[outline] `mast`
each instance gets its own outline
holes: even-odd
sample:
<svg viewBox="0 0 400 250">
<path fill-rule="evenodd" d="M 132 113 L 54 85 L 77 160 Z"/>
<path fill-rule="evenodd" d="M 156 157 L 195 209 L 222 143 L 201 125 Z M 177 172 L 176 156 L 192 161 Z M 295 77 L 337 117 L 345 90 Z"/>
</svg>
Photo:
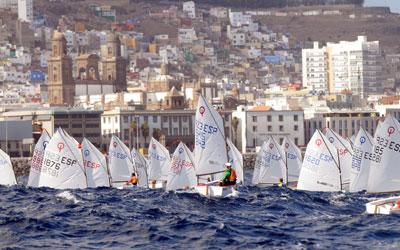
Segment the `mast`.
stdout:
<svg viewBox="0 0 400 250">
<path fill-rule="evenodd" d="M 288 179 L 288 154 L 285 150 L 285 154 L 286 162 L 285 160 L 286 174 L 286 185 L 287 187 L 289 182 Z"/>
<path fill-rule="evenodd" d="M 340 164 L 339 150 L 337 148 L 338 160 L 338 167 L 339 173 L 340 187 L 340 191 L 344 190 L 342 188 L 342 176 Z"/>
</svg>

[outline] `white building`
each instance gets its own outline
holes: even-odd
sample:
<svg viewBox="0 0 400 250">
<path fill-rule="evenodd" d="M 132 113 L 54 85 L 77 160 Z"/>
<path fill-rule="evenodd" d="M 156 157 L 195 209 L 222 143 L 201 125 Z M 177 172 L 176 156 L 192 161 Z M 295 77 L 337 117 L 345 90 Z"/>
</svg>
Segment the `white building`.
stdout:
<svg viewBox="0 0 400 250">
<path fill-rule="evenodd" d="M 184 28 L 180 28 L 178 31 L 178 39 L 179 43 L 191 43 L 195 40 L 197 39 L 196 32 L 194 28 L 190 28 L 186 29 Z"/>
<path fill-rule="evenodd" d="M 261 146 L 263 142 L 268 140 L 271 135 L 281 144 L 285 136 L 289 137 L 294 141 L 296 145 L 305 145 L 304 136 L 304 112 L 301 110 L 274 110 L 267 106 L 262 106 L 248 107 L 240 106 L 231 115 L 239 120 L 239 124 L 236 132 L 233 126 L 233 141 L 236 141 L 239 148 L 244 154 L 247 151 L 254 151 L 257 147 Z"/>
<path fill-rule="evenodd" d="M 195 19 L 196 16 L 195 11 L 195 3 L 192 1 L 186 1 L 188 2 L 183 2 L 183 11 L 189 18 L 194 19 Z"/>
<path fill-rule="evenodd" d="M 369 42 L 365 36 L 359 36 L 357 40 L 352 42 L 346 41 L 341 41 L 338 43 L 326 43 L 328 44 L 320 49 L 316 41 L 312 49 L 303 49 L 302 53 L 303 67 L 303 86 L 315 91 L 320 92 L 339 93 L 345 90 L 349 90 L 356 94 L 363 96 L 374 93 L 382 93 L 382 59 L 379 45 L 379 41 L 375 41 Z"/>
<path fill-rule="evenodd" d="M 250 25 L 251 21 L 252 23 L 252 19 L 251 15 L 247 15 L 242 13 L 243 12 L 232 12 L 230 9 L 229 11 L 229 18 L 230 24 L 234 27 L 240 27 L 243 25 Z"/>
<path fill-rule="evenodd" d="M 18 0 L 1 0 L 0 3 L 0 8 L 3 9 L 10 9 L 15 12 L 19 11 L 18 10 Z"/>
<path fill-rule="evenodd" d="M 19 19 L 26 22 L 32 22 L 33 20 L 33 0 L 18 0 L 18 19 Z"/>
</svg>

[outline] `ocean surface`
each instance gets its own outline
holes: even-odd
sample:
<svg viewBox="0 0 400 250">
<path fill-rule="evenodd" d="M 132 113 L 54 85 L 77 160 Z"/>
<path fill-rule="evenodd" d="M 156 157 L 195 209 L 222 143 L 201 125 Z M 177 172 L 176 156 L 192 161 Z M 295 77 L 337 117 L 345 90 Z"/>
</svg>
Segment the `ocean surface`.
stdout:
<svg viewBox="0 0 400 250">
<path fill-rule="evenodd" d="M 244 186 L 239 188 L 239 197 L 209 199 L 196 194 L 167 192 L 160 190 L 119 190 L 107 188 L 80 190 L 55 190 L 47 188 L 30 188 L 21 185 L 13 187 L 0 187 L 0 248 L 19 249 L 75 249 L 79 248 L 92 249 L 126 249 L 130 248 L 143 249 L 263 249 L 267 248 L 282 249 L 351 249 L 400 249 L 400 216 L 365 215 L 365 203 L 379 196 L 360 193 L 320 193 L 297 191 L 275 187 L 263 188 Z M 251 172 L 246 172 L 246 178 L 250 180 Z M 27 178 L 20 178 L 19 182 L 25 182 Z"/>
</svg>

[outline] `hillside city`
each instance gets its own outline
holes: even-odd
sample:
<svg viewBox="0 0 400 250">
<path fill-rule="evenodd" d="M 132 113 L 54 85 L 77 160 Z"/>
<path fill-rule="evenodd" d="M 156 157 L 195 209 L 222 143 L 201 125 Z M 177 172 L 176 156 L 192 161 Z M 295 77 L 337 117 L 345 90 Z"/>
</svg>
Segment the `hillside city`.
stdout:
<svg viewBox="0 0 400 250">
<path fill-rule="evenodd" d="M 361 127 L 373 135 L 380 118 L 389 114 L 400 120 L 400 96 L 397 88 L 400 82 L 400 51 L 396 42 L 388 34 L 383 45 L 376 33 L 361 32 L 336 37 L 326 36 L 320 40 L 291 33 L 283 27 L 265 24 L 272 19 L 312 20 L 333 18 L 347 20 L 391 20 L 399 17 L 386 8 L 367 8 L 344 5 L 275 9 L 242 9 L 196 4 L 192 1 L 168 2 L 155 6 L 151 2 L 127 1 L 77 1 L 66 6 L 81 5 L 79 14 L 66 16 L 57 14 L 63 10 L 48 7 L 40 0 L 5 0 L 0 2 L 0 147 L 12 157 L 29 157 L 43 129 L 52 134 L 61 127 L 80 142 L 85 137 L 103 151 L 107 151 L 112 135 L 116 135 L 127 145 L 146 153 L 151 137 L 160 141 L 172 153 L 181 140 L 190 148 L 194 147 L 195 111 L 200 92 L 224 118 L 225 133 L 242 153 L 254 153 L 269 136 L 274 136 L 280 144 L 287 135 L 295 144 L 304 149 L 316 129 L 331 128 L 346 139 L 355 135 Z M 49 5 L 57 3 L 62 4 L 70 1 L 48 1 Z M 133 8 L 135 14 L 130 14 L 129 8 Z"/>
</svg>

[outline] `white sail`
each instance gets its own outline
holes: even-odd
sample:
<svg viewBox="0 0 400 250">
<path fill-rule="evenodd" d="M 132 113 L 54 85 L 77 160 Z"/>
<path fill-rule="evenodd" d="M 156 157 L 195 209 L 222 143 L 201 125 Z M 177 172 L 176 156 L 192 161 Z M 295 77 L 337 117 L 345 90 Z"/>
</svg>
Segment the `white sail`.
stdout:
<svg viewBox="0 0 400 250">
<path fill-rule="evenodd" d="M 337 150 L 319 130 L 316 130 L 307 146 L 298 182 L 297 189 L 301 190 L 316 191 L 339 191 L 342 189 L 340 172 L 339 170 Z"/>
<path fill-rule="evenodd" d="M 17 183 L 15 175 L 9 155 L 0 149 L 0 167 L 1 171 L 0 178 L 0 185 L 8 185 L 8 186 L 12 185 L 16 185 Z"/>
<path fill-rule="evenodd" d="M 223 119 L 212 106 L 208 104 L 204 97 L 200 94 L 195 117 L 195 146 L 194 150 L 196 171 L 197 175 L 205 175 L 213 173 L 223 172 L 225 169 L 225 164 L 227 161 L 227 157 L 226 144 L 225 140 Z"/>
<path fill-rule="evenodd" d="M 192 154 L 185 144 L 181 142 L 176 149 L 172 157 L 170 166 L 168 170 L 168 177 L 166 189 L 171 190 L 183 189 L 195 187 L 197 184 L 197 179 L 194 164 L 194 160 Z"/>
<path fill-rule="evenodd" d="M 352 165 L 353 150 L 349 142 L 343 138 L 331 129 L 327 128 L 325 132 L 325 135 L 330 143 L 332 143 L 337 149 L 339 153 L 339 161 L 338 163 L 341 169 L 342 175 L 342 183 L 347 189 L 350 183 L 350 173 Z"/>
<path fill-rule="evenodd" d="M 155 139 L 151 137 L 151 142 L 150 140 L 148 155 L 149 153 L 149 160 L 148 179 L 151 180 L 167 180 L 168 176 L 168 171 L 170 163 L 170 155 L 168 150 L 160 143 Z"/>
<path fill-rule="evenodd" d="M 138 152 L 137 152 L 135 148 L 133 148 L 131 152 L 131 155 L 134 162 L 134 168 L 138 178 L 138 186 L 143 187 L 148 187 L 148 163 L 144 156 Z"/>
<path fill-rule="evenodd" d="M 383 122 L 381 122 L 379 127 L 376 131 L 374 139 L 374 146 L 373 153 L 375 153 L 374 161 L 370 164 L 370 171 L 367 189 L 368 192 L 376 193 L 385 192 L 391 192 L 400 191 L 400 171 L 398 164 L 400 161 L 400 137 L 399 124 L 397 120 L 391 116 L 387 116 Z"/>
<path fill-rule="evenodd" d="M 282 144 L 282 150 L 284 151 L 285 157 L 284 159 L 285 161 L 287 172 L 287 178 L 285 173 L 285 181 L 288 179 L 289 184 L 291 182 L 297 182 L 299 177 L 301 167 L 302 163 L 302 157 L 300 149 L 287 137 L 285 137 Z"/>
<path fill-rule="evenodd" d="M 267 143 L 263 143 L 257 158 L 257 163 L 255 163 L 259 165 L 259 171 L 258 169 L 259 175 L 258 179 L 254 184 L 276 184 L 280 183 L 280 179 L 284 180 L 285 172 L 285 165 L 280 147 L 273 138 L 270 138 Z"/>
<path fill-rule="evenodd" d="M 232 164 L 232 168 L 235 170 L 237 177 L 237 181 L 240 181 L 238 182 L 242 183 L 244 182 L 243 157 L 239 150 L 238 150 L 229 138 L 227 138 L 227 147 L 228 159 L 231 164 Z"/>
<path fill-rule="evenodd" d="M 350 175 L 350 192 L 358 192 L 367 189 L 367 184 L 368 182 L 370 165 L 373 160 L 379 160 L 373 152 L 373 139 L 371 135 L 366 131 L 361 127 L 354 142 L 352 163 L 352 167 Z"/>
<path fill-rule="evenodd" d="M 42 167 L 39 180 L 39 187 L 49 187 L 59 189 L 64 189 L 87 188 L 87 182 L 84 170 L 81 152 L 77 145 L 60 130 L 57 130 L 46 147 L 44 155 Z"/>
<path fill-rule="evenodd" d="M 128 181 L 129 181 L 134 171 L 133 167 L 133 163 L 130 152 L 128 148 L 118 137 L 113 135 L 110 142 L 108 159 L 109 163 L 109 170 L 111 178 L 111 183 L 113 187 L 120 187 L 124 185 Z"/>
<path fill-rule="evenodd" d="M 47 131 L 45 130 L 44 129 L 41 135 L 35 146 L 31 162 L 29 177 L 27 185 L 33 187 L 38 187 L 39 183 L 40 174 L 42 166 L 44 155 L 45 150 L 51 138 Z"/>
<path fill-rule="evenodd" d="M 252 180 L 253 181 L 251 181 L 253 185 L 257 185 L 259 181 L 259 177 L 262 164 L 263 164 L 264 152 L 262 149 L 268 147 L 266 146 L 270 139 L 266 142 L 263 142 L 258 152 L 257 151 L 256 159 L 253 171 Z"/>
<path fill-rule="evenodd" d="M 110 187 L 110 180 L 108 172 L 106 158 L 88 139 L 84 138 L 82 144 L 82 151 L 83 161 L 87 178 L 87 183 L 88 187 L 92 188 L 104 186 L 103 187 Z"/>
</svg>

